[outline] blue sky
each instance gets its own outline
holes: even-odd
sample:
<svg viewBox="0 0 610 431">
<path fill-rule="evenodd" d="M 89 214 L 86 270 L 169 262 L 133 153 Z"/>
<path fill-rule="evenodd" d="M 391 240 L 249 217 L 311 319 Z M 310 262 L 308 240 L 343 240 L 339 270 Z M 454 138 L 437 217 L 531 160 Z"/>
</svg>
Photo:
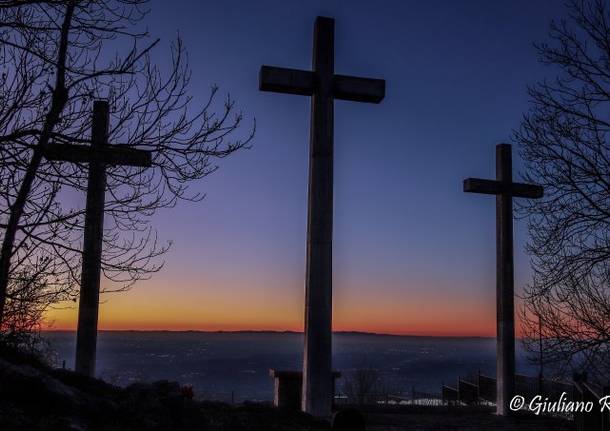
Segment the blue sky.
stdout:
<svg viewBox="0 0 610 431">
<path fill-rule="evenodd" d="M 178 32 L 188 48 L 193 75 L 192 96 L 204 103 L 210 84 L 219 84 L 221 93 L 231 92 L 246 115 L 246 124 L 256 118 L 257 130 L 252 148 L 222 161 L 220 170 L 194 187 L 208 195 L 202 203 L 181 205 L 176 209 L 160 212 L 153 221 L 163 239 L 175 241 L 162 273 L 121 296 L 109 296 L 104 308 L 126 309 L 148 307 L 177 316 L 156 326 L 205 329 L 253 327 L 257 329 L 298 329 L 302 327 L 309 127 L 309 97 L 258 92 L 258 70 L 262 64 L 310 69 L 313 23 L 317 14 L 336 18 L 335 68 L 337 73 L 386 79 L 386 99 L 379 105 L 337 101 L 335 105 L 335 219 L 334 242 L 335 328 L 435 334 L 494 334 L 495 295 L 495 207 L 493 197 L 462 193 L 462 180 L 467 177 L 495 177 L 494 145 L 508 140 L 528 107 L 526 86 L 553 74 L 538 62 L 533 42 L 545 40 L 550 20 L 566 14 L 559 1 L 246 1 L 153 1 L 146 23 L 152 35 L 161 37 L 165 47 Z M 525 224 L 517 221 L 515 231 L 517 289 L 529 281 L 529 262 L 522 250 L 527 238 Z M 117 310 L 115 326 L 129 327 Z M 514 147 L 515 169 L 521 167 Z M 155 327 L 141 321 L 134 326 Z"/>
</svg>

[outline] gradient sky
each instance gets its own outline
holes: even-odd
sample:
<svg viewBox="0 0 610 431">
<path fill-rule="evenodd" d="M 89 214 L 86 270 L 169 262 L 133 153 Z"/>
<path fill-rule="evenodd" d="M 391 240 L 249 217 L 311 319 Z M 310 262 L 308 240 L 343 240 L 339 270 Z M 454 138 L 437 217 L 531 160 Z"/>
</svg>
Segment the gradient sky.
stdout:
<svg viewBox="0 0 610 431">
<path fill-rule="evenodd" d="M 186 204 L 158 214 L 153 221 L 162 239 L 175 241 L 163 272 L 127 293 L 104 296 L 99 320 L 101 329 L 251 329 L 302 330 L 303 318 L 309 119 L 308 97 L 258 92 L 258 71 L 261 64 L 310 69 L 313 25 L 316 15 L 336 17 L 336 73 L 387 79 L 386 99 L 379 105 L 337 101 L 335 109 L 334 329 L 412 334 L 445 335 L 495 335 L 495 207 L 493 197 L 462 193 L 463 177 L 494 177 L 494 145 L 508 139 L 528 106 L 526 86 L 552 73 L 538 63 L 532 42 L 545 40 L 550 20 L 565 15 L 561 2 L 548 0 L 462 1 L 327 1 L 268 0 L 178 1 L 153 0 L 147 23 L 152 34 L 167 44 L 179 31 L 189 51 L 193 75 L 192 95 L 203 103 L 211 83 L 235 97 L 250 122 L 256 116 L 257 132 L 253 148 L 223 160 L 219 171 L 194 187 L 208 195 L 202 203 Z M 516 289 L 520 290 L 530 277 L 528 257 L 522 251 L 527 238 L 524 222 L 515 223 Z M 74 328 L 77 317 L 74 306 L 48 314 L 54 328 Z"/>
</svg>

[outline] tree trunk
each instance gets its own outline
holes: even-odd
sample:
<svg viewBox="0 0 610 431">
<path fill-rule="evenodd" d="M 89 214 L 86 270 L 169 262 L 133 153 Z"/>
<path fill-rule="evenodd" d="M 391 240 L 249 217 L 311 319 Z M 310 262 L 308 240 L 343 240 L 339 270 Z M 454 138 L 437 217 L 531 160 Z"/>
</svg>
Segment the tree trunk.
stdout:
<svg viewBox="0 0 610 431">
<path fill-rule="evenodd" d="M 10 208 L 10 214 L 0 252 L 0 329 L 3 319 L 9 280 L 11 258 L 13 253 L 14 244 L 20 220 L 42 159 L 42 150 L 49 142 L 51 134 L 59 120 L 68 98 L 68 94 L 65 84 L 65 68 L 70 28 L 75 6 L 75 0 L 70 0 L 66 7 L 66 11 L 61 29 L 58 53 L 56 85 L 52 96 L 51 105 L 36 147 L 34 148 L 32 157 L 15 201 Z"/>
</svg>

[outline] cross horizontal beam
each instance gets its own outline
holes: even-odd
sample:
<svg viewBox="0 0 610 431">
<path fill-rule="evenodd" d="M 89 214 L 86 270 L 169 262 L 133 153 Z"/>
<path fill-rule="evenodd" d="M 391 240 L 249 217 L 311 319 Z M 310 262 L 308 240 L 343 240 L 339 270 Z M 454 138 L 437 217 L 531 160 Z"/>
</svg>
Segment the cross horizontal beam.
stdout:
<svg viewBox="0 0 610 431">
<path fill-rule="evenodd" d="M 282 68 L 269 66 L 261 66 L 259 77 L 259 90 L 266 91 L 310 96 L 314 93 L 316 86 L 316 80 L 314 72 L 295 69 Z"/>
<path fill-rule="evenodd" d="M 317 89 L 317 78 L 315 72 L 295 69 L 283 68 L 268 66 L 262 66 L 259 75 L 259 90 L 266 91 L 311 96 Z M 332 81 L 333 87 L 333 97 L 337 99 L 360 102 L 377 103 L 381 102 L 385 96 L 385 80 L 381 79 L 364 78 L 341 75 L 333 75 Z"/>
<path fill-rule="evenodd" d="M 507 185 L 500 181 L 472 178 L 468 178 L 464 180 L 463 187 L 464 192 L 496 195 L 503 194 L 509 194 L 514 197 L 518 197 L 535 199 L 543 197 L 543 187 L 537 185 L 521 183 L 511 183 Z"/>
<path fill-rule="evenodd" d="M 108 165 L 119 165 L 143 167 L 150 167 L 152 163 L 151 153 L 148 151 L 130 148 L 118 145 L 106 145 L 101 148 L 95 148 L 85 145 L 63 144 L 53 144 L 47 146 L 44 150 L 44 156 L 49 160 L 60 161 L 64 161 L 76 163 L 89 163 L 93 161 L 98 161 Z"/>
<path fill-rule="evenodd" d="M 381 79 L 364 78 L 340 75 L 334 75 L 333 80 L 333 94 L 336 99 L 361 102 L 375 103 L 379 103 L 385 98 L 385 80 Z"/>
</svg>

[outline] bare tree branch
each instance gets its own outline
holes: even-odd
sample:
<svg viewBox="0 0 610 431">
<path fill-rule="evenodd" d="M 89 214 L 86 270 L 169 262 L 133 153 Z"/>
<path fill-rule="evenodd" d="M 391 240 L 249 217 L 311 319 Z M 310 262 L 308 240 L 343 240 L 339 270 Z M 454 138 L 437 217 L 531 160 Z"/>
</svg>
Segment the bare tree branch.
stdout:
<svg viewBox="0 0 610 431">
<path fill-rule="evenodd" d="M 48 286 L 40 298 L 51 301 L 73 299 L 78 295 L 84 222 L 84 206 L 75 208 L 66 204 L 65 194 L 86 192 L 88 168 L 86 164 L 50 162 L 41 157 L 45 146 L 55 143 L 88 145 L 90 140 L 92 102 L 98 98 L 108 99 L 111 107 L 111 129 L 108 137 L 112 144 L 148 150 L 153 153 L 153 167 L 147 170 L 122 166 L 108 168 L 102 272 L 111 283 L 109 290 L 121 291 L 160 270 L 163 264 L 161 257 L 171 245 L 160 243 L 149 218 L 159 209 L 171 207 L 184 200 L 199 201 L 203 196 L 191 190 L 191 185 L 218 169 L 217 160 L 249 146 L 254 132 L 254 126 L 238 137 L 244 117 L 230 96 L 220 102 L 217 87 L 212 87 L 208 97 L 202 102 L 189 94 L 191 73 L 185 48 L 179 38 L 170 45 L 169 60 L 160 67 L 153 60 L 160 41 L 150 37 L 143 25 L 148 11 L 148 0 L 78 0 L 18 1 L 0 1 L 0 200 L 0 225 L 3 229 L 0 253 L 0 321 L 5 302 L 17 301 L 25 286 Z M 47 257 L 52 261 L 41 267 L 41 257 Z M 22 284 L 27 274 L 33 277 L 30 284 Z"/>
<path fill-rule="evenodd" d="M 545 190 L 545 198 L 524 204 L 519 210 L 529 218 L 530 241 L 527 248 L 532 257 L 534 276 L 525 293 L 525 304 L 522 314 L 525 334 L 525 345 L 536 358 L 539 354 L 541 338 L 544 367 L 552 367 L 556 373 L 569 375 L 574 371 L 587 370 L 591 376 L 605 382 L 610 378 L 610 265 L 610 45 L 609 8 L 603 0 L 573 0 L 568 3 L 570 12 L 569 22 L 552 23 L 550 31 L 550 42 L 537 45 L 541 61 L 549 66 L 556 75 L 556 79 L 538 83 L 528 89 L 533 106 L 524 117 L 520 128 L 515 134 L 515 140 L 520 143 L 523 157 L 526 162 L 526 179 L 542 185 Z"/>
</svg>

